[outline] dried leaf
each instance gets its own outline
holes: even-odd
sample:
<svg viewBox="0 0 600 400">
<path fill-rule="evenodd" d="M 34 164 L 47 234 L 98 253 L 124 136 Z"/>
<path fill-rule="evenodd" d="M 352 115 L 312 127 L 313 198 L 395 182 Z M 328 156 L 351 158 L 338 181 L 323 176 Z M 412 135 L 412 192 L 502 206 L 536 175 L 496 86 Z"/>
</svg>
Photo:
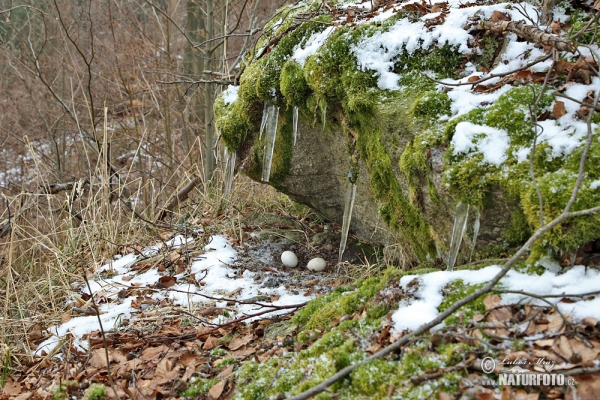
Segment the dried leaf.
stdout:
<svg viewBox="0 0 600 400">
<path fill-rule="evenodd" d="M 553 113 L 554 119 L 558 119 L 565 115 L 566 115 L 565 105 L 564 102 L 560 101 L 555 101 L 555 103 L 553 107 Z"/>
<path fill-rule="evenodd" d="M 505 21 L 509 21 L 512 19 L 508 15 L 499 11 L 495 11 L 492 13 L 491 20 L 493 22 Z"/>
<path fill-rule="evenodd" d="M 557 74 L 565 74 L 569 72 L 570 70 L 574 65 L 574 63 L 562 60 L 558 60 L 555 65 L 554 69 Z"/>
<path fill-rule="evenodd" d="M 149 347 L 143 350 L 140 359 L 145 362 L 153 360 L 160 355 L 161 355 L 169 350 L 168 346 L 162 345 L 159 346 L 153 347 Z"/>
<path fill-rule="evenodd" d="M 238 349 L 247 344 L 253 339 L 253 334 L 248 334 L 242 338 L 238 337 L 234 338 L 228 346 L 229 349 L 233 351 Z"/>
<path fill-rule="evenodd" d="M 10 380 L 5 383 L 5 385 L 3 389 L 3 393 L 10 396 L 16 396 L 20 394 L 22 389 L 20 384 L 21 383 Z"/>
<path fill-rule="evenodd" d="M 479 81 L 477 80 L 481 79 L 481 76 L 475 75 L 474 76 L 470 76 L 467 80 L 467 82 L 471 83 L 472 82 Z"/>
<path fill-rule="evenodd" d="M 159 278 L 157 283 L 156 286 L 158 288 L 169 288 L 173 286 L 177 283 L 177 278 L 172 276 L 164 276 L 160 278 Z"/>
<path fill-rule="evenodd" d="M 209 336 L 204 344 L 202 348 L 205 350 L 210 350 L 218 346 L 218 340 L 217 338 L 213 336 Z"/>
<path fill-rule="evenodd" d="M 483 303 L 485 307 L 486 311 L 487 311 L 496 307 L 500 305 L 501 303 L 501 299 L 499 295 L 493 294 L 484 298 Z"/>
<path fill-rule="evenodd" d="M 225 380 L 216 384 L 210 388 L 209 393 L 212 397 L 214 399 L 218 399 L 221 395 L 223 393 L 225 386 L 226 382 Z"/>
<path fill-rule="evenodd" d="M 577 377 L 577 399 L 600 399 L 600 381 L 597 376 L 591 375 L 586 375 L 588 376 Z"/>
<path fill-rule="evenodd" d="M 92 367 L 100 369 L 101 368 L 106 368 L 106 353 L 104 348 L 93 349 L 89 363 Z M 109 363 L 117 362 L 118 363 L 127 361 L 127 357 L 122 353 L 120 351 L 113 348 L 108 348 Z"/>
<path fill-rule="evenodd" d="M 230 365 L 219 373 L 216 378 L 217 379 L 225 379 L 229 377 L 233 372 L 234 368 L 234 365 Z"/>
</svg>

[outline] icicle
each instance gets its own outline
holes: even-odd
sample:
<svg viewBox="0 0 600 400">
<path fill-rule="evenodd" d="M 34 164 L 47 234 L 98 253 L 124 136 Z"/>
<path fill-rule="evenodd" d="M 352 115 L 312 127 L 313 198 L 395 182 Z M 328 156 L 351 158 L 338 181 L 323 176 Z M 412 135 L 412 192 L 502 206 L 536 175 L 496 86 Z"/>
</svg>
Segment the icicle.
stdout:
<svg viewBox="0 0 600 400">
<path fill-rule="evenodd" d="M 453 270 L 455 265 L 458 254 L 462 240 L 464 236 L 466 229 L 469 209 L 469 205 L 464 203 L 460 202 L 457 206 L 450 247 L 448 258 L 448 270 Z"/>
<path fill-rule="evenodd" d="M 322 130 L 324 131 L 326 126 L 326 106 L 322 108 Z"/>
<path fill-rule="evenodd" d="M 264 105 L 263 109 L 263 113 L 261 122 L 259 136 L 259 140 L 262 139 L 262 135 L 265 127 L 266 126 L 268 110 L 268 103 L 265 102 Z"/>
<path fill-rule="evenodd" d="M 344 209 L 342 229 L 341 235 L 341 239 L 339 251 L 339 262 L 341 263 L 343 254 L 346 247 L 349 230 L 356 194 L 357 189 L 356 180 L 354 173 L 351 170 L 348 175 L 348 179 L 349 179 L 347 192 Z"/>
<path fill-rule="evenodd" d="M 299 108 L 295 107 L 293 109 L 293 145 L 297 144 L 296 143 L 297 137 L 297 133 L 298 115 L 298 109 Z"/>
<path fill-rule="evenodd" d="M 469 264 L 471 261 L 473 252 L 474 252 L 479 232 L 480 226 L 480 215 L 479 211 L 475 208 L 475 221 L 473 225 L 473 236 L 471 245 L 471 249 L 469 259 Z"/>
<path fill-rule="evenodd" d="M 262 178 L 260 179 L 264 182 L 269 182 L 270 173 L 277 130 L 279 107 L 269 105 L 267 113 L 267 119 L 265 125 L 265 141 L 263 161 Z"/>
<path fill-rule="evenodd" d="M 230 153 L 225 149 L 226 157 L 226 168 L 225 183 L 225 187 L 224 196 L 227 197 L 230 195 L 235 172 L 236 156 L 236 152 Z"/>
</svg>

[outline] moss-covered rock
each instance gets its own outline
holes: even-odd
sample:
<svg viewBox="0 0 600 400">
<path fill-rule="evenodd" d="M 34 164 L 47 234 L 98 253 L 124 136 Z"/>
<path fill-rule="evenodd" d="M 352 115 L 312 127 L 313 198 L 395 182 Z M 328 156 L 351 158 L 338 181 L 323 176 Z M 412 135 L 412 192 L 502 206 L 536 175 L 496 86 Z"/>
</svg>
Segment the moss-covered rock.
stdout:
<svg viewBox="0 0 600 400">
<path fill-rule="evenodd" d="M 264 141 L 258 134 L 264 104 L 279 107 L 278 129 L 269 183 L 299 202 L 311 206 L 330 219 L 341 222 L 349 172 L 358 186 L 351 229 L 362 240 L 380 245 L 399 244 L 406 264 L 431 262 L 446 257 L 457 203 L 465 202 L 481 216 L 476 253 L 492 255 L 522 243 L 540 224 L 540 192 L 545 199 L 541 211 L 547 221 L 559 214 L 569 198 L 583 145 L 568 154 L 560 154 L 546 141 L 538 142 L 532 162 L 538 190 L 532 181 L 527 153 L 542 128 L 535 129 L 529 112 L 534 103 L 538 114 L 549 115 L 555 101 L 553 88 L 548 88 L 536 104 L 541 85 L 504 86 L 502 96 L 494 95 L 470 109 L 456 110 L 457 95 L 423 75 L 423 71 L 437 79 L 450 78 L 492 68 L 507 40 L 495 34 L 483 33 L 475 39 L 461 43 L 434 34 L 432 40 L 420 39 L 418 47 L 408 41 L 393 47 L 380 46 L 382 52 L 394 55 L 381 60 L 398 79 L 397 84 L 381 84 L 381 65 L 372 67 L 359 55 L 366 42 L 398 27 L 412 24 L 420 30 L 421 15 L 413 10 L 402 10 L 388 20 L 330 26 L 335 17 L 326 13 L 304 23 L 290 18 L 299 14 L 310 15 L 316 4 L 302 3 L 285 8 L 267 27 L 241 78 L 238 100 L 232 104 L 217 101 L 217 121 L 228 149 L 240 151 L 244 173 L 259 181 L 263 167 Z M 556 228 L 533 250 L 536 254 L 569 252 L 600 236 L 597 217 L 577 219 Z M 576 210 L 598 204 L 594 181 L 599 175 L 590 160 Z M 507 138 L 493 163 L 482 149 L 483 144 L 492 140 L 490 131 Z M 462 132 L 467 124 L 472 135 L 466 148 L 457 149 L 456 139 L 457 126 Z M 313 46 L 316 39 L 324 41 L 319 48 L 301 59 L 292 56 L 299 50 Z M 296 107 L 300 117 L 297 145 L 293 145 L 293 111 Z M 575 13 L 572 23 L 581 24 L 585 17 Z M 473 253 L 465 243 L 463 255 Z M 472 25 L 468 23 L 463 28 L 471 34 Z M 590 158 L 598 152 L 594 144 Z"/>
</svg>

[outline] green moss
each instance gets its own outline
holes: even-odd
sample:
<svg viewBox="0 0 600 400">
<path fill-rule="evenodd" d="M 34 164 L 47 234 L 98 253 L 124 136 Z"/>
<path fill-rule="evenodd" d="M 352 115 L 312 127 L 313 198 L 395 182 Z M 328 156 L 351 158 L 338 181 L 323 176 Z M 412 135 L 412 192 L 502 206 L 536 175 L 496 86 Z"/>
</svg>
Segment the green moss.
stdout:
<svg viewBox="0 0 600 400">
<path fill-rule="evenodd" d="M 406 198 L 395 175 L 389 154 L 385 146 L 382 142 L 381 131 L 375 129 L 368 133 L 364 132 L 359 138 L 358 144 L 363 160 L 367 166 L 370 176 L 370 185 L 380 204 L 379 212 L 382 218 L 390 227 L 404 235 L 410 244 L 413 252 L 418 260 L 426 260 L 428 256 L 436 255 L 435 245 L 430 232 L 430 227 L 421 216 L 417 207 Z"/>
<path fill-rule="evenodd" d="M 383 359 L 377 359 L 360 366 L 351 373 L 350 378 L 355 393 L 372 398 L 386 398 L 388 389 L 392 385 L 398 384 L 398 380 L 395 373 L 397 370 L 397 363 Z"/>
<path fill-rule="evenodd" d="M 196 377 L 192 377 L 185 390 L 180 393 L 180 396 L 185 397 L 194 398 L 202 395 L 209 392 L 210 388 L 220 381 L 216 379 L 205 379 Z"/>
<path fill-rule="evenodd" d="M 332 319 L 341 317 L 345 315 L 349 315 L 355 312 L 377 293 L 377 291 L 386 285 L 387 279 L 377 277 L 365 280 L 353 291 L 349 292 L 344 289 L 339 289 L 328 295 L 312 301 L 302 310 L 301 310 L 294 316 L 293 323 L 304 325 L 303 330 L 299 335 L 299 339 L 308 339 L 307 332 L 313 329 L 328 330 L 331 328 L 331 323 Z"/>
<path fill-rule="evenodd" d="M 298 63 L 293 60 L 288 60 L 284 65 L 281 72 L 280 89 L 288 104 L 297 107 L 304 107 L 306 100 L 310 93 L 310 89 L 305 78 L 303 68 Z"/>
<path fill-rule="evenodd" d="M 504 231 L 503 235 L 505 239 L 509 245 L 516 245 L 522 243 L 528 239 L 532 234 L 530 225 L 527 220 L 527 218 L 523 211 L 519 208 L 517 208 L 511 212 L 511 221 L 507 229 Z"/>
<path fill-rule="evenodd" d="M 442 313 L 459 300 L 471 294 L 484 285 L 470 285 L 466 284 L 460 279 L 457 280 L 453 281 L 444 287 L 443 292 L 445 296 L 444 300 L 437 309 Z M 483 298 L 480 297 L 460 309 L 454 314 L 445 320 L 445 324 L 448 326 L 455 325 L 466 325 L 470 323 L 475 314 L 485 314 L 485 307 L 483 304 Z"/>
<path fill-rule="evenodd" d="M 451 101 L 449 97 L 446 93 L 434 92 L 425 92 L 415 101 L 411 107 L 410 112 L 414 117 L 429 121 L 438 118 L 443 115 L 447 116 L 451 115 Z"/>
<path fill-rule="evenodd" d="M 222 138 L 228 150 L 235 151 L 247 138 L 252 127 L 252 123 L 249 116 L 250 115 L 249 104 L 245 101 L 239 99 L 230 106 L 225 104 L 222 98 L 216 100 L 214 109 L 216 122 L 221 130 Z"/>
<path fill-rule="evenodd" d="M 70 396 L 69 392 L 73 389 L 79 389 L 80 383 L 74 380 L 68 381 L 62 381 L 54 388 L 53 393 L 53 400 L 69 400 L 71 396 Z"/>
<path fill-rule="evenodd" d="M 412 53 L 404 52 L 400 55 L 394 66 L 394 70 L 398 72 L 407 71 L 430 71 L 435 73 L 441 77 L 454 77 L 457 71 L 462 70 L 461 66 L 464 61 L 464 55 L 459 52 L 457 48 L 446 44 L 441 47 L 433 46 L 428 49 L 419 49 Z"/>
<path fill-rule="evenodd" d="M 568 24 L 570 27 L 570 34 L 573 35 L 579 32 L 584 28 L 588 28 L 585 31 L 577 40 L 580 44 L 590 44 L 597 43 L 600 39 L 600 30 L 599 32 L 600 25 L 597 20 L 589 26 L 587 26 L 590 20 L 594 19 L 594 14 L 579 8 L 571 12 Z M 571 8 L 571 5 L 565 2 L 563 2 L 563 7 Z"/>
<path fill-rule="evenodd" d="M 272 161 L 270 177 L 269 181 L 271 185 L 275 186 L 285 178 L 291 166 L 291 160 L 293 145 L 292 108 L 285 109 L 279 108 L 278 127 Z M 256 180 L 260 180 L 262 175 L 263 159 L 265 148 L 266 135 L 263 135 L 262 140 L 255 140 L 254 144 L 251 149 L 252 165 L 247 172 L 250 177 Z"/>
<path fill-rule="evenodd" d="M 236 363 L 236 358 L 234 357 L 228 357 L 230 358 L 226 358 L 218 362 L 215 366 L 216 369 L 221 368 L 225 366 L 228 366 Z"/>
<path fill-rule="evenodd" d="M 101 400 L 105 398 L 106 396 L 106 386 L 102 384 L 94 383 L 93 383 L 86 389 L 84 395 L 83 400 Z"/>
</svg>

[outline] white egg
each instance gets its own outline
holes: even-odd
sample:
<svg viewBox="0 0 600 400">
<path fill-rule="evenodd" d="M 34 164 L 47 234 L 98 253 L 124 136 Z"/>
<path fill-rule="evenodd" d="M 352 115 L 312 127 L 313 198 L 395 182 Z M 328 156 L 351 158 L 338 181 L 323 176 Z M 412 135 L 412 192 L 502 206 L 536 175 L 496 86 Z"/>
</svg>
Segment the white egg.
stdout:
<svg viewBox="0 0 600 400">
<path fill-rule="evenodd" d="M 285 267 L 295 268 L 298 264 L 298 259 L 294 252 L 290 251 L 284 251 L 281 255 L 281 260 Z"/>
<path fill-rule="evenodd" d="M 307 265 L 307 268 L 312 271 L 319 272 L 323 271 L 326 267 L 327 266 L 327 262 L 322 258 L 314 258 L 309 261 Z"/>
</svg>

